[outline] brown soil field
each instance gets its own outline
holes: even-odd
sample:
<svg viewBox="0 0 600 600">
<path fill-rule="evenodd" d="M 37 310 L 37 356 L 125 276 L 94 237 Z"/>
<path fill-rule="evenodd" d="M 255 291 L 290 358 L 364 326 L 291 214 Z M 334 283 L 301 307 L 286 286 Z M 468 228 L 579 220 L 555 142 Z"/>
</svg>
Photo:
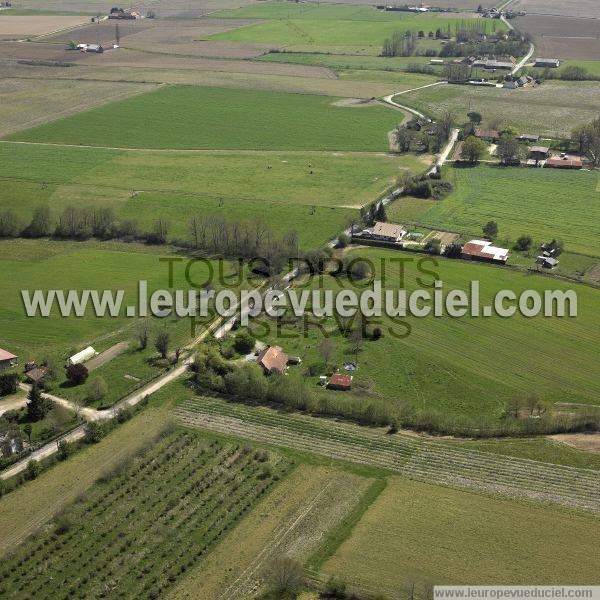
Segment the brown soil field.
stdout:
<svg viewBox="0 0 600 600">
<path fill-rule="evenodd" d="M 8 78 L 0 80 L 0 136 L 4 136 L 10 133 L 62 117 L 124 97 L 152 90 L 155 86 L 136 83 L 124 83 L 89 81 L 77 81 L 58 79 L 29 79 Z M 53 71 L 66 71 L 71 69 L 53 69 Z M 19 66 L 19 71 L 24 71 L 23 67 Z"/>
<path fill-rule="evenodd" d="M 18 60 L 45 61 L 61 63 L 73 63 L 80 59 L 83 53 L 74 51 L 67 51 L 63 46 L 55 44 L 31 42 L 5 41 L 0 41 L 0 61 L 16 61 Z"/>
<path fill-rule="evenodd" d="M 524 10 L 528 14 L 551 15 L 570 17 L 579 17 L 596 18 L 600 19 L 600 3 L 596 0 L 578 0 L 575 2 L 564 2 L 564 0 L 517 0 L 511 7 L 517 10 Z"/>
<path fill-rule="evenodd" d="M 536 45 L 536 56 L 555 57 L 565 60 L 589 60 L 600 59 L 600 19 L 590 18 L 573 18 L 557 16 L 535 15 L 531 14 L 524 17 L 520 17 L 513 22 L 519 30 L 532 34 Z"/>
<path fill-rule="evenodd" d="M 340 97 L 367 98 L 385 96 L 410 87 L 398 83 L 374 82 L 366 82 L 315 77 L 302 77 L 286 75 L 268 75 L 261 73 L 246 73 L 207 71 L 188 69 L 163 69 L 136 67 L 87 66 L 80 63 L 70 68 L 56 68 L 40 66 L 26 68 L 27 77 L 43 79 L 50 77 L 57 79 L 90 80 L 109 82 L 203 85 L 217 87 L 228 87 L 242 89 L 270 90 L 283 92 L 327 95 Z M 3 70 L 12 73 L 12 77 L 18 77 L 24 67 L 19 65 L 19 69 L 7 67 Z"/>
<path fill-rule="evenodd" d="M 76 26 L 87 21 L 89 17 L 69 16 L 0 16 L 0 39 L 17 39 L 21 37 L 37 36 L 59 30 Z"/>
<path fill-rule="evenodd" d="M 336 75 L 329 68 L 300 65 L 254 62 L 243 60 L 221 60 L 206 58 L 190 58 L 185 56 L 156 54 L 122 48 L 117 50 L 109 50 L 100 55 L 79 53 L 82 58 L 79 63 L 89 66 L 93 65 L 109 67 L 139 67 L 159 69 L 191 70 L 233 73 L 275 75 L 280 75 L 296 77 L 324 78 L 335 79 Z"/>
<path fill-rule="evenodd" d="M 552 439 L 565 444 L 576 449 L 596 453 L 600 453 L 600 434 L 596 433 L 591 433 L 587 434 L 583 433 L 577 434 L 559 434 L 548 436 Z"/>
<path fill-rule="evenodd" d="M 59 32 L 53 35 L 44 36 L 44 42 L 67 45 L 71 40 L 77 43 L 100 43 L 104 45 L 115 43 L 115 22 L 107 21 L 103 21 L 99 23 L 89 23 L 74 30 L 63 32 Z M 128 37 L 153 28 L 159 25 L 159 21 L 153 20 L 146 19 L 142 20 L 118 22 L 121 41 L 124 42 Z"/>
</svg>

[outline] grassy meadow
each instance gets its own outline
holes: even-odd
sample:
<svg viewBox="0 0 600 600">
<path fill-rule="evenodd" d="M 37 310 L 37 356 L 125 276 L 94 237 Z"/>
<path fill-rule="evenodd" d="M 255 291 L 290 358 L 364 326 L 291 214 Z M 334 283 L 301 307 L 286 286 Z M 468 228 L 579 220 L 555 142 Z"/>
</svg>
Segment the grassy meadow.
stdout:
<svg viewBox="0 0 600 600">
<path fill-rule="evenodd" d="M 27 223 L 37 205 L 49 205 L 56 218 L 68 205 L 112 207 L 118 219 L 135 219 L 143 230 L 148 230 L 157 218 L 169 219 L 171 239 L 189 239 L 189 217 L 196 215 L 218 215 L 241 221 L 262 221 L 281 234 L 293 229 L 298 233 L 301 246 L 307 248 L 322 244 L 346 226 L 362 205 L 371 202 L 390 187 L 403 170 L 421 172 L 427 165 L 426 159 L 410 156 L 395 157 L 381 153 L 257 152 L 209 152 L 133 151 L 4 143 L 0 147 L 1 183 L 0 199 L 4 208 L 14 210 Z"/>
<path fill-rule="evenodd" d="M 0 309 L 0 346 L 21 357 L 22 361 L 52 357 L 60 361 L 85 346 L 92 345 L 99 351 L 133 337 L 137 319 L 125 317 L 125 307 L 129 304 L 137 305 L 138 280 L 148 280 L 148 290 L 169 289 L 168 266 L 159 259 L 177 257 L 164 249 L 156 249 L 127 244 L 112 244 L 19 240 L 0 242 L 1 253 L 0 266 L 3 276 L 0 280 L 0 292 L 4 300 Z M 49 317 L 26 317 L 20 290 L 45 290 L 124 290 L 125 294 L 120 316 L 116 318 L 95 316 L 90 305 L 84 317 L 62 318 L 55 308 Z M 171 332 L 172 344 L 190 341 L 190 319 L 169 317 L 155 323 L 155 327 L 167 326 Z M 198 283 L 210 280 L 208 265 L 198 262 L 189 273 Z M 173 285 L 178 289 L 189 289 L 184 273 L 185 267 L 183 263 L 174 267 Z M 215 279 L 212 284 L 218 289 L 223 286 Z"/>
<path fill-rule="evenodd" d="M 398 478 L 390 478 L 386 487 L 336 553 L 323 567 L 324 573 L 377 590 L 395 590 L 409 587 L 413 584 L 487 584 L 515 585 L 520 584 L 560 584 L 568 581 L 574 584 L 591 584 L 597 581 L 598 562 L 593 541 L 600 531 L 600 522 L 593 515 L 579 515 L 552 508 L 541 507 Z"/>
<path fill-rule="evenodd" d="M 595 120 L 600 109 L 599 92 L 600 94 L 600 82 L 580 82 L 548 81 L 539 86 L 514 90 L 457 85 L 438 86 L 404 94 L 398 99 L 402 104 L 415 108 L 435 117 L 447 111 L 453 112 L 459 121 L 466 120 L 466 113 L 470 111 L 479 112 L 483 117 L 483 127 L 500 122 L 502 125 L 514 127 L 521 133 L 537 134 L 553 138 L 569 137 L 573 127 Z"/>
<path fill-rule="evenodd" d="M 389 219 L 401 223 L 415 223 L 434 228 L 443 228 L 463 233 L 468 236 L 481 236 L 481 227 L 490 220 L 495 220 L 499 227 L 499 239 L 515 240 L 522 235 L 530 235 L 539 243 L 556 238 L 564 240 L 566 250 L 596 256 L 600 253 L 597 241 L 597 224 L 600 219 L 600 192 L 598 188 L 598 174 L 594 172 L 563 171 L 552 169 L 524 169 L 482 165 L 474 168 L 448 167 L 446 172 L 455 185 L 454 191 L 441 201 L 431 201 L 412 198 L 401 198 L 389 207 Z"/>
<path fill-rule="evenodd" d="M 332 51 L 356 54 L 378 54 L 385 39 L 397 32 L 424 31 L 426 35 L 439 29 L 453 31 L 466 21 L 473 22 L 473 19 L 440 15 L 377 11 L 374 7 L 327 4 L 293 4 L 285 2 L 273 2 L 217 13 L 212 16 L 246 19 L 262 19 L 259 23 L 244 26 L 222 33 L 211 35 L 206 39 L 245 43 L 267 43 L 292 49 L 319 51 Z M 495 28 L 502 29 L 505 25 L 495 22 L 486 22 L 482 20 L 480 26 L 491 33 Z"/>
<path fill-rule="evenodd" d="M 12 140 L 126 148 L 214 149 L 340 151 L 386 151 L 389 147 L 387 133 L 397 125 L 402 116 L 382 106 L 350 107 L 337 106 L 335 98 L 323 96 L 189 86 L 171 86 L 146 94 L 87 111 L 10 136 Z"/>
<path fill-rule="evenodd" d="M 598 330 L 598 292 L 590 287 L 487 265 L 448 259 L 434 259 L 414 254 L 364 248 L 357 255 L 372 261 L 378 279 L 385 272 L 384 288 L 393 290 L 405 287 L 408 292 L 431 284 L 432 276 L 421 272 L 427 270 L 438 273 L 446 291 L 457 289 L 468 291 L 471 280 L 480 281 L 481 305 L 490 304 L 495 293 L 501 290 L 511 290 L 518 294 L 526 290 L 575 289 L 578 296 L 578 314 L 577 318 L 473 317 L 374 318 L 371 325 L 382 327 L 383 335 L 379 340 L 366 340 L 357 355 L 349 341 L 341 336 L 335 319 L 327 319 L 317 326 L 312 318 L 307 327 L 295 321 L 282 325 L 278 331 L 274 321 L 257 320 L 253 327 L 257 335 L 283 347 L 288 354 L 301 356 L 305 365 L 316 365 L 316 375 L 326 371 L 318 349 L 326 333 L 333 341 L 334 351 L 329 364 L 343 367 L 344 363 L 358 360 L 358 369 L 354 374 L 353 395 L 359 398 L 378 398 L 399 407 L 407 404 L 418 409 L 437 411 L 450 421 L 482 422 L 497 425 L 508 401 L 515 396 L 524 398 L 533 393 L 549 402 L 596 404 L 600 392 L 598 363 L 593 359 L 596 334 Z M 309 288 L 320 286 L 334 290 L 350 286 L 348 280 L 325 276 L 321 284 L 318 279 L 308 283 Z M 347 394 L 339 394 L 339 403 L 343 405 Z M 555 363 L 558 355 L 561 363 L 553 369 L 548 366 Z M 404 276 L 401 270 L 399 259 L 404 261 Z M 316 386 L 318 376 L 312 378 Z"/>
</svg>

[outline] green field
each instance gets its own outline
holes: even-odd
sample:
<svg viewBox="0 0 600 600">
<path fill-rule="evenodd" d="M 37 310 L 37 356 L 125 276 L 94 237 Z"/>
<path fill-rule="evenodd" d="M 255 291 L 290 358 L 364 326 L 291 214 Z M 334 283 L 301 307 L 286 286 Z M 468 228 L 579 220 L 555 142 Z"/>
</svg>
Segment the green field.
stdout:
<svg viewBox="0 0 600 600">
<path fill-rule="evenodd" d="M 174 257 L 175 254 L 129 244 L 87 244 L 63 242 L 19 240 L 0 242 L 1 253 L 0 266 L 3 275 L 0 281 L 0 292 L 4 300 L 0 311 L 0 347 L 10 350 L 24 361 L 49 356 L 61 361 L 74 352 L 88 345 L 93 345 L 99 351 L 133 336 L 136 319 L 125 317 L 125 305 L 137 303 L 138 280 L 148 280 L 148 290 L 169 289 L 167 264 L 159 262 L 161 257 Z M 116 318 L 94 316 L 90 305 L 84 317 L 62 318 L 56 308 L 48 318 L 26 316 L 21 297 L 21 290 L 37 290 L 77 290 L 124 290 L 125 294 L 120 317 Z M 173 337 L 173 343 L 187 341 L 190 337 L 189 319 L 178 319 L 170 317 L 160 323 L 168 325 Z M 208 266 L 198 262 L 190 273 L 198 282 L 209 280 Z M 184 274 L 184 266 L 174 268 L 174 287 L 181 289 L 189 289 Z M 218 281 L 212 281 L 217 289 L 222 287 Z"/>
<path fill-rule="evenodd" d="M 389 481 L 388 485 L 335 555 L 324 566 L 324 573 L 379 590 L 394 590 L 415 584 L 505 584 L 561 584 L 567 581 L 577 584 L 594 584 L 597 580 L 598 563 L 594 540 L 600 532 L 600 523 L 594 516 L 573 514 L 550 508 L 544 508 L 396 478 Z"/>
<path fill-rule="evenodd" d="M 387 317 L 372 320 L 384 330 L 382 339 L 365 341 L 357 356 L 359 368 L 354 374 L 355 383 L 352 394 L 337 394 L 341 412 L 348 412 L 345 402 L 353 396 L 363 402 L 379 399 L 393 407 L 407 406 L 444 415 L 445 422 L 498 426 L 507 401 L 515 396 L 524 398 L 533 393 L 550 403 L 558 402 L 596 404 L 600 392 L 598 363 L 592 356 L 598 324 L 599 295 L 596 289 L 482 264 L 440 258 L 435 268 L 427 257 L 421 268 L 437 271 L 446 291 L 457 289 L 468 290 L 472 279 L 480 282 L 482 304 L 490 303 L 498 290 L 512 290 L 517 294 L 530 289 L 543 293 L 545 289 L 575 289 L 578 296 L 578 314 L 577 318 L 515 317 L 503 319 L 499 317 L 427 318 L 407 317 L 393 321 Z M 282 346 L 289 355 L 300 355 L 306 365 L 317 364 L 317 375 L 326 371 L 318 349 L 324 334 L 314 324 L 305 331 L 302 323 L 286 324 L 278 332 L 274 321 L 256 321 L 255 330 L 258 335 Z M 431 276 L 422 274 L 416 267 L 423 255 L 380 250 L 365 249 L 356 255 L 372 260 L 379 276 L 382 272 L 379 261 L 385 260 L 386 288 L 395 290 L 403 284 L 409 292 L 431 283 Z M 357 359 L 350 342 L 341 336 L 333 319 L 328 319 L 320 325 L 333 339 L 335 351 L 330 364 L 341 368 L 344 363 Z M 324 289 L 337 289 L 350 284 L 342 278 L 338 283 L 331 277 L 324 277 Z M 401 281 L 398 259 L 406 259 L 404 282 Z M 560 364 L 549 370 L 556 356 L 560 356 Z M 318 377 L 307 378 L 316 385 Z M 309 287 L 319 286 L 316 278 Z"/>
<path fill-rule="evenodd" d="M 291 468 L 290 462 L 277 455 L 259 452 L 240 444 L 222 442 L 190 432 L 175 431 L 166 435 L 148 450 L 108 473 L 77 502 L 67 507 L 51 526 L 31 538 L 3 563 L 0 569 L 0 595 L 13 598 L 27 598 L 62 589 L 70 594 L 103 597 L 116 588 L 121 598 L 161 597 L 191 568 L 200 562 L 220 540 L 270 487 Z M 42 576 L 35 567 L 39 564 L 44 564 Z"/>
<path fill-rule="evenodd" d="M 210 36 L 206 39 L 248 43 L 264 43 L 282 46 L 292 49 L 311 49 L 315 51 L 327 51 L 378 54 L 385 39 L 391 36 L 394 32 L 423 31 L 426 35 L 439 29 L 445 31 L 449 28 L 453 31 L 462 23 L 475 21 L 471 19 L 420 14 L 378 11 L 369 6 L 350 6 L 329 4 L 313 5 L 292 4 L 287 2 L 274 2 L 266 4 L 217 13 L 212 16 L 246 19 L 264 19 L 259 23 L 245 26 L 226 32 Z M 489 32 L 504 26 L 495 21 L 489 22 L 480 20 L 481 29 Z"/>
<path fill-rule="evenodd" d="M 452 167 L 447 169 L 448 176 L 455 182 L 455 189 L 447 198 L 436 202 L 401 198 L 390 206 L 390 218 L 397 222 L 413 222 L 429 227 L 446 229 L 463 233 L 468 236 L 482 236 L 481 229 L 489 220 L 495 220 L 499 227 L 498 239 L 515 241 L 521 235 L 530 235 L 539 243 L 556 238 L 564 240 L 566 250 L 596 256 L 600 255 L 597 224 L 600 219 L 600 192 L 598 188 L 598 174 L 594 172 L 573 172 L 550 169 L 523 169 L 481 165 L 475 168 Z"/>
<path fill-rule="evenodd" d="M 479 112 L 483 117 L 483 126 L 490 126 L 498 123 L 516 128 L 521 133 L 537 134 L 553 138 L 569 138 L 571 130 L 577 126 L 595 119 L 600 109 L 600 82 L 577 82 L 549 81 L 539 86 L 514 90 L 457 85 L 438 86 L 404 94 L 398 100 L 403 104 L 424 111 L 429 115 L 436 116 L 450 110 L 462 123 L 466 118 L 466 113 L 470 111 Z"/>
<path fill-rule="evenodd" d="M 13 210 L 28 223 L 35 208 L 43 204 L 49 205 L 55 218 L 69 205 L 113 208 L 117 219 L 135 219 L 143 230 L 149 230 L 156 218 L 167 218 L 171 223 L 170 239 L 185 239 L 189 238 L 189 218 L 196 215 L 223 216 L 240 221 L 262 221 L 281 234 L 293 229 L 298 233 L 301 245 L 307 248 L 322 244 L 345 227 L 360 206 L 372 201 L 390 187 L 404 168 L 420 173 L 426 166 L 426 160 L 409 155 L 398 157 L 382 154 L 283 152 L 209 152 L 133 151 L 0 143 L 1 182 L 0 198 L 3 208 Z"/>
<path fill-rule="evenodd" d="M 257 59 L 262 62 L 285 63 L 327 67 L 338 71 L 351 70 L 381 70 L 395 72 L 404 72 L 413 65 L 424 66 L 430 66 L 430 58 L 422 56 L 404 57 L 385 57 L 366 55 L 356 55 L 292 52 L 274 52 L 266 54 Z M 434 70 L 441 74 L 441 66 L 431 66 Z"/>
<path fill-rule="evenodd" d="M 335 106 L 336 99 L 331 97 L 244 90 L 183 86 L 173 86 L 87 111 L 10 136 L 13 140 L 127 148 L 214 149 L 278 150 L 386 151 L 388 147 L 387 132 L 394 128 L 400 119 L 399 114 L 382 106 L 373 106 L 356 108 Z"/>
</svg>

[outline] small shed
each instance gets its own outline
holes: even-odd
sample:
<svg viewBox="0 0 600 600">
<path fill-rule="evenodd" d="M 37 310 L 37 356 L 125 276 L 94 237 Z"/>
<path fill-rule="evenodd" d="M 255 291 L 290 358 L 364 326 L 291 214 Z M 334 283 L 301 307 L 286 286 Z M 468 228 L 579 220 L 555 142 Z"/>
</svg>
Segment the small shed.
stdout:
<svg viewBox="0 0 600 600">
<path fill-rule="evenodd" d="M 530 146 L 529 149 L 530 158 L 537 160 L 543 160 L 547 159 L 550 153 L 550 148 L 545 146 Z"/>
<path fill-rule="evenodd" d="M 81 364 L 92 358 L 98 354 L 93 347 L 89 346 L 88 347 L 79 352 L 72 356 L 67 361 L 68 365 Z"/>
<path fill-rule="evenodd" d="M 26 377 L 29 382 L 36 385 L 41 383 L 47 377 L 49 373 L 49 369 L 46 367 L 36 367 L 26 372 Z"/>
<path fill-rule="evenodd" d="M 346 374 L 334 373 L 327 384 L 327 389 L 343 391 L 347 391 L 351 389 L 353 377 L 350 375 Z"/>
<path fill-rule="evenodd" d="M 545 268 L 554 268 L 558 266 L 559 262 L 557 259 L 547 256 L 543 256 L 543 255 L 537 257 L 536 262 L 538 264 Z"/>
</svg>

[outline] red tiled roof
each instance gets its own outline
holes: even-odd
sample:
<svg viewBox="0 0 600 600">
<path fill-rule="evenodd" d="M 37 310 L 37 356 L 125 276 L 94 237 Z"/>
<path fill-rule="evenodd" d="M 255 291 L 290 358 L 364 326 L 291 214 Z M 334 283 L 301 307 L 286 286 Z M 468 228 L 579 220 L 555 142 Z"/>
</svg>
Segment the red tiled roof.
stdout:
<svg viewBox="0 0 600 600">
<path fill-rule="evenodd" d="M 508 257 L 508 249 L 498 248 L 494 246 L 489 242 L 482 240 L 472 240 L 466 243 L 465 243 L 462 249 L 462 254 L 468 256 L 483 258 L 491 260 L 495 260 L 506 261 Z"/>
<path fill-rule="evenodd" d="M 545 165 L 549 167 L 562 168 L 582 168 L 583 164 L 582 159 L 574 157 L 566 158 L 556 157 L 552 157 L 546 161 Z"/>
<path fill-rule="evenodd" d="M 0 350 L 0 361 L 8 361 L 13 360 L 18 358 L 17 356 L 5 350 L 1 349 Z"/>
<path fill-rule="evenodd" d="M 277 346 L 270 346 L 261 353 L 258 358 L 258 362 L 268 373 L 274 372 L 284 373 L 288 360 L 287 355 L 283 352 L 281 347 Z"/>
<path fill-rule="evenodd" d="M 337 373 L 332 375 L 328 383 L 328 387 L 333 387 L 349 389 L 351 388 L 352 380 L 352 376 L 350 375 Z"/>
</svg>

